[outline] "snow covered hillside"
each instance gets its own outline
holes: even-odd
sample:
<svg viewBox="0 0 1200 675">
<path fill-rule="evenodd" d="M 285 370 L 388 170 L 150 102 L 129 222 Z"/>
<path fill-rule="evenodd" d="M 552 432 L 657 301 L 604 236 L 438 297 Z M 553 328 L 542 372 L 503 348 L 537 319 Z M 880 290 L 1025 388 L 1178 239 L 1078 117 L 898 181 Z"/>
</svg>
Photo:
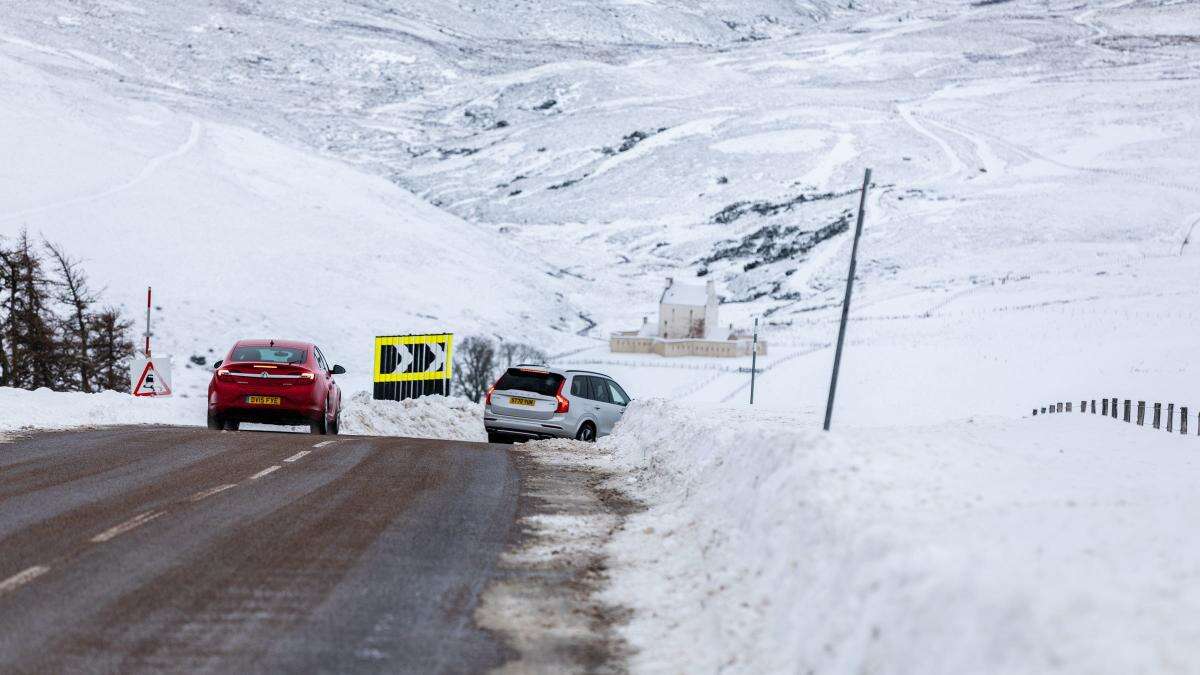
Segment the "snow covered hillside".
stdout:
<svg viewBox="0 0 1200 675">
<path fill-rule="evenodd" d="M 863 166 L 874 174 L 844 398 L 852 420 L 908 417 L 909 382 L 921 382 L 927 419 L 973 413 L 981 402 L 1009 415 L 1039 392 L 1012 389 L 1033 371 L 1067 387 L 1176 387 L 1196 308 L 1194 243 L 1184 244 L 1200 216 L 1195 102 L 1199 21 L 1192 2 L 575 3 L 569 13 L 482 1 L 395 7 L 382 3 L 274 3 L 270 9 L 248 4 L 199 3 L 167 10 L 143 2 L 11 2 L 0 39 L 8 70 L 47 79 L 65 98 L 110 101 L 87 118 L 126 120 L 135 108 L 157 109 L 163 124 L 84 130 L 112 143 L 125 136 L 140 154 L 119 156 L 83 140 L 72 150 L 79 128 L 19 84 L 5 111 L 42 110 L 22 139 L 54 131 L 65 156 L 112 157 L 103 168 L 81 161 L 44 195 L 46 170 L 4 188 L 6 232 L 25 224 L 50 234 L 65 218 L 44 206 L 99 195 L 143 176 L 152 181 L 227 137 L 253 158 L 285 152 L 244 127 L 295 147 L 309 147 L 414 191 L 464 221 L 422 207 L 373 204 L 341 181 L 283 168 L 312 161 L 348 177 L 352 171 L 298 153 L 236 172 L 235 182 L 256 170 L 288 196 L 292 212 L 280 218 L 343 250 L 375 236 L 390 215 L 423 208 L 421 222 L 439 223 L 404 245 L 468 271 L 450 286 L 470 289 L 479 308 L 457 315 L 430 292 L 432 282 L 399 303 L 402 307 L 366 317 L 375 301 L 334 299 L 340 317 L 351 306 L 354 338 L 334 321 L 336 351 L 356 351 L 344 360 L 366 357 L 359 336 L 384 327 L 476 330 L 527 336 L 551 353 L 577 352 L 570 357 L 624 377 L 635 395 L 732 403 L 745 400 L 745 383 L 732 369 L 749 364 L 633 368 L 587 339 L 637 325 L 652 311 L 663 276 L 717 278 L 726 297 L 725 321 L 746 325 L 753 315 L 768 320 L 773 362 L 761 402 L 789 408 L 819 406 L 849 240 L 846 232 Z M 117 235 L 159 236 L 165 247 L 226 218 L 193 216 L 197 204 L 156 191 L 163 203 Z M 212 306 L 212 294 L 164 288 L 163 302 L 183 302 L 257 330 L 262 295 L 241 309 Z M 374 255 L 404 255 L 400 245 L 329 256 L 334 286 L 368 270 L 382 275 Z M 506 284 L 479 282 L 497 272 L 487 261 L 538 261 Z M 247 332 L 236 325 L 180 346 L 180 354 Z M 291 334 L 324 334 L 277 312 L 270 326 Z M 210 284 L 227 262 L 193 255 Z M 18 158 L 50 151 L 9 138 Z M 257 276 L 228 275 L 237 288 L 262 289 Z M 106 197 L 73 206 L 90 214 L 110 208 Z M 964 357 L 984 368 L 956 377 Z M 412 201 L 377 181 L 371 190 Z M 247 203 L 250 220 L 263 220 L 263 209 Z M 112 287 L 123 295 L 143 278 Z M 373 286 L 348 282 L 348 294 Z"/>
<path fill-rule="evenodd" d="M 1109 396 L 1188 405 L 1196 420 L 1200 247 L 1200 8 L 1188 0 L 781 1 L 579 0 L 564 7 L 485 0 L 153 3 L 148 0 L 11 0 L 0 8 L 0 234 L 30 229 L 80 256 L 107 299 L 136 311 L 146 284 L 156 287 L 157 351 L 175 355 L 182 397 L 152 408 L 124 399 L 0 391 L 0 429 L 125 421 L 198 423 L 207 369 L 183 365 L 191 354 L 214 359 L 236 337 L 274 335 L 314 339 L 350 371 L 346 393 L 367 387 L 372 334 L 440 330 L 522 339 L 556 355 L 555 364 L 606 371 L 639 400 L 600 451 L 568 441 L 529 446 L 615 472 L 614 486 L 646 506 L 610 544 L 611 603 L 636 610 L 622 632 L 637 649 L 633 669 L 756 672 L 1197 672 L 1200 602 L 1189 584 L 1200 559 L 1186 535 L 1198 440 L 1086 416 L 1027 417 L 1036 405 Z M 663 279 L 719 282 L 723 322 L 743 327 L 760 317 L 770 348 L 750 411 L 746 360 L 611 354 L 604 338 L 653 314 Z M 347 431 L 475 437 L 478 408 L 447 401 L 382 406 L 358 396 L 347 413 Z M 833 435 L 819 434 L 858 190 L 865 166 L 874 171 Z"/>
<path fill-rule="evenodd" d="M 486 277 L 520 254 L 512 243 L 426 204 L 387 181 L 279 143 L 243 128 L 178 112 L 158 102 L 115 97 L 90 79 L 64 76 L 59 68 L 76 62 L 68 51 L 0 41 L 0 114 L 0 153 L 5 157 L 0 202 L 0 233 L 10 236 L 25 228 L 82 258 L 107 301 L 126 305 L 135 319 L 147 285 L 154 285 L 156 352 L 176 357 L 177 389 L 194 397 L 209 375 L 187 362 L 190 355 L 204 356 L 211 365 L 236 338 L 273 336 L 315 340 L 349 370 L 347 391 L 370 385 L 372 337 L 377 333 L 492 329 L 548 342 L 554 329 L 571 331 L 579 321 L 571 303 L 563 299 L 552 276 L 538 273 L 520 284 L 489 284 Z"/>
</svg>

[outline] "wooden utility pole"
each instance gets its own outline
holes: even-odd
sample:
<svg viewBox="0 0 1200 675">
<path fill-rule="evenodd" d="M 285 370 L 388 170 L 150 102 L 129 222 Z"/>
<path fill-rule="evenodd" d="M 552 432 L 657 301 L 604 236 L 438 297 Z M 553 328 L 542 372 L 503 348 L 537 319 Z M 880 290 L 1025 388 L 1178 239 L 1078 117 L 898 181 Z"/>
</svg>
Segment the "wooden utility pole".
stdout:
<svg viewBox="0 0 1200 675">
<path fill-rule="evenodd" d="M 865 172 L 860 201 L 847 281 L 831 379 L 824 422 L 824 430 L 829 431 L 830 427 L 845 336 L 856 268 L 856 261 L 858 246 L 862 231 L 865 207 L 865 202 L 871 178 L 871 169 L 867 168 Z"/>
</svg>

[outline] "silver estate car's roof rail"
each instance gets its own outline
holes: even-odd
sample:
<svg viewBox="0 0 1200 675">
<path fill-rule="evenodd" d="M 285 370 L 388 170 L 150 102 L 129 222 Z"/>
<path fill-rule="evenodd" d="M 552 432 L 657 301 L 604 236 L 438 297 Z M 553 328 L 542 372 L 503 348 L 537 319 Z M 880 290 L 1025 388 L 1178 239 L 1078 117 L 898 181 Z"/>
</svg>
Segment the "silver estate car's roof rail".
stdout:
<svg viewBox="0 0 1200 675">
<path fill-rule="evenodd" d="M 605 378 L 612 379 L 609 375 L 602 373 L 594 371 L 571 369 L 569 369 L 564 372 L 571 373 L 578 373 L 601 376 Z"/>
</svg>

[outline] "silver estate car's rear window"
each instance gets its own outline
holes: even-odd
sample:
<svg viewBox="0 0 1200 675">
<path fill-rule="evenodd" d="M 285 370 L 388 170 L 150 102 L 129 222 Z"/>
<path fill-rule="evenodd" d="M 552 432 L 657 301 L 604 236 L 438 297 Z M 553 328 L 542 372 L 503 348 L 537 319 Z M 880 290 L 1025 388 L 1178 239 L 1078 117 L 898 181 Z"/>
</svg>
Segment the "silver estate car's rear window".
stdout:
<svg viewBox="0 0 1200 675">
<path fill-rule="evenodd" d="M 561 375 L 550 373 L 541 373 L 521 370 L 516 368 L 510 368 L 501 377 L 496 385 L 496 390 L 506 391 L 511 390 L 518 390 L 530 392 L 546 396 L 554 396 L 564 379 Z"/>
<path fill-rule="evenodd" d="M 305 362 L 306 350 L 301 349 L 265 346 L 267 347 L 242 347 L 235 349 L 229 362 L 262 362 L 298 364 Z"/>
</svg>

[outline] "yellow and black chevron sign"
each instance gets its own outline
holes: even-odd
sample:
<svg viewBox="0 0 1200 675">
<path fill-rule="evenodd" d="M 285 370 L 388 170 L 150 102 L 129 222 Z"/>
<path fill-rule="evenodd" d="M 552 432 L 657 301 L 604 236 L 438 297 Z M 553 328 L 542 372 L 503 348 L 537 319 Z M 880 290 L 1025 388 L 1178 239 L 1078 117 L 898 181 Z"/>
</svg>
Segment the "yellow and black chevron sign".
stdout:
<svg viewBox="0 0 1200 675">
<path fill-rule="evenodd" d="M 373 378 L 375 383 L 412 382 L 434 380 L 450 380 L 452 373 L 453 334 L 423 334 L 425 335 L 381 336 L 375 339 Z"/>
</svg>

